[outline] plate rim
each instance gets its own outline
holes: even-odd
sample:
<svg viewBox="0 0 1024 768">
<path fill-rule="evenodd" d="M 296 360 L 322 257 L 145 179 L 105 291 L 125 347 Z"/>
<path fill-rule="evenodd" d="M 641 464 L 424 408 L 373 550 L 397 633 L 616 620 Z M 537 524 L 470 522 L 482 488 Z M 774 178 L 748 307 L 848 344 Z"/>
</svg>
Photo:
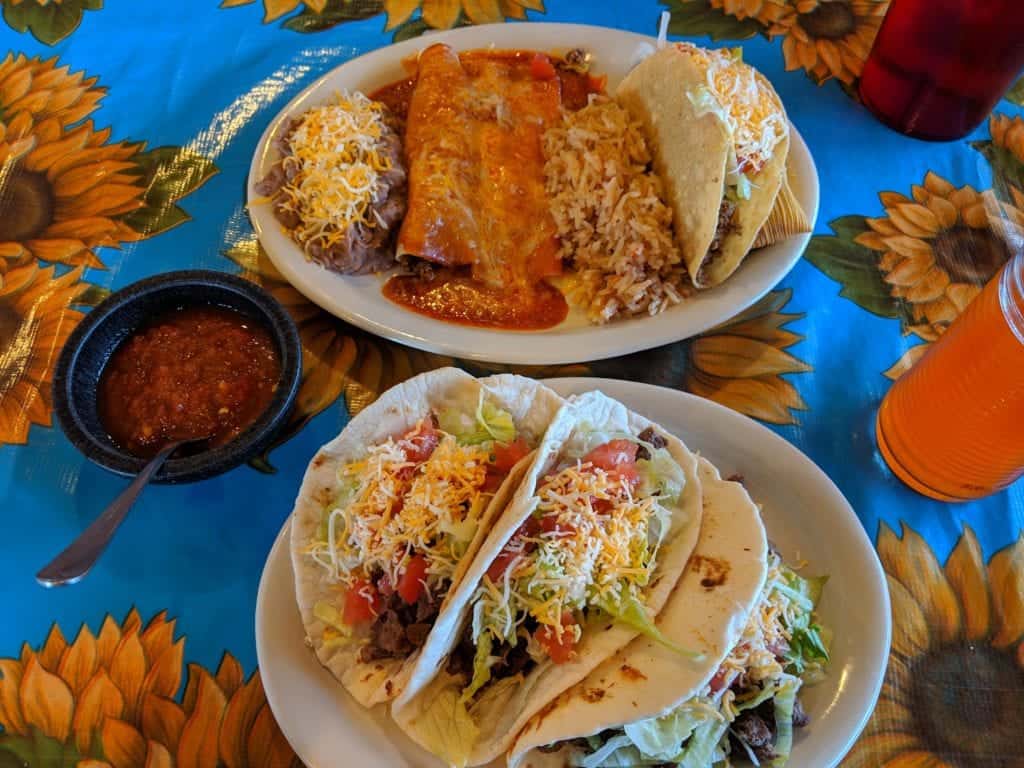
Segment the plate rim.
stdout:
<svg viewBox="0 0 1024 768">
<path fill-rule="evenodd" d="M 688 403 L 688 407 L 705 408 L 726 423 L 732 421 L 754 431 L 767 440 L 779 451 L 793 457 L 828 490 L 843 524 L 843 535 L 851 534 L 857 542 L 857 549 L 870 554 L 866 559 L 870 563 L 871 573 L 870 585 L 880 603 L 878 611 L 883 621 L 881 642 L 869 668 L 875 679 L 869 687 L 865 706 L 860 713 L 855 727 L 836 739 L 837 748 L 829 766 L 833 768 L 839 764 L 858 740 L 875 710 L 885 679 L 892 642 L 892 624 L 891 601 L 884 569 L 868 533 L 845 496 L 828 474 L 798 447 L 761 423 L 711 400 L 680 390 L 647 383 L 601 377 L 557 377 L 542 380 L 562 395 L 578 387 L 597 389 L 604 387 L 611 389 L 623 388 L 635 393 L 638 400 L 653 392 Z M 257 592 L 254 622 L 257 663 L 260 670 L 272 668 L 274 663 L 264 664 L 270 658 L 264 646 L 263 628 L 266 624 L 268 571 L 273 557 L 286 557 L 288 570 L 293 568 L 287 548 L 291 518 L 290 512 L 275 537 L 261 571 Z M 276 692 L 273 677 L 262 674 L 267 702 L 273 712 L 283 735 L 294 746 L 294 740 L 289 737 L 287 721 L 277 717 Z M 280 548 L 285 554 L 277 554 Z"/>
<path fill-rule="evenodd" d="M 614 36 L 636 43 L 656 44 L 655 37 L 627 30 L 584 24 L 533 21 L 521 24 L 493 23 L 442 31 L 369 50 L 326 71 L 287 102 L 269 121 L 254 149 L 246 181 L 246 211 L 261 247 L 288 284 L 321 309 L 367 332 L 416 349 L 470 361 L 525 365 L 543 365 L 588 362 L 639 352 L 694 337 L 748 309 L 780 284 L 800 262 L 814 233 L 820 209 L 820 176 L 811 150 L 791 120 L 791 152 L 799 155 L 798 163 L 806 168 L 796 184 L 805 189 L 811 232 L 798 234 L 770 247 L 785 247 L 785 252 L 775 257 L 780 263 L 736 301 L 707 315 L 682 334 L 671 329 L 680 324 L 663 320 L 661 325 L 650 325 L 685 308 L 685 304 L 656 316 L 624 318 L 608 325 L 575 328 L 560 334 L 551 334 L 556 328 L 534 331 L 478 328 L 429 318 L 405 309 L 409 320 L 404 323 L 382 321 L 347 306 L 331 295 L 331 282 L 302 276 L 301 250 L 289 240 L 287 250 L 269 244 L 269 228 L 277 224 L 272 212 L 265 215 L 257 205 L 264 198 L 255 191 L 264 157 L 281 125 L 295 112 L 297 106 L 341 70 L 372 57 L 381 57 L 390 50 L 396 61 L 428 44 L 447 42 L 458 45 L 462 38 L 472 39 L 492 31 L 528 27 L 533 32 L 584 36 L 588 33 Z M 469 342 L 451 341 L 445 327 L 469 336 Z M 598 345 L 592 343 L 593 335 L 604 333 L 606 341 Z M 609 330 L 616 336 L 624 337 L 616 342 L 608 339 Z M 531 340 L 546 340 L 552 345 L 530 344 Z M 332 278 L 354 278 L 325 271 Z M 719 286 L 702 295 L 712 296 Z M 415 332 L 426 324 L 427 332 Z M 431 330 L 433 322 L 441 325 Z M 745 273 L 742 265 L 737 274 Z"/>
</svg>

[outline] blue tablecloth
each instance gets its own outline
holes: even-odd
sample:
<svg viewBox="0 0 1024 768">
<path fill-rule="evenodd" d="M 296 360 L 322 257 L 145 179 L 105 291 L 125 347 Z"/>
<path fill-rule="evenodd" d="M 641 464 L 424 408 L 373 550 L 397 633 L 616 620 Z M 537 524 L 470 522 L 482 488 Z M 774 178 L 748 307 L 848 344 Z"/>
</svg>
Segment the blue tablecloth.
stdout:
<svg viewBox="0 0 1024 768">
<path fill-rule="evenodd" d="M 294 760 L 262 695 L 254 652 L 253 613 L 260 570 L 312 453 L 385 387 L 444 360 L 375 338 L 321 312 L 286 284 L 259 249 L 243 206 L 243 187 L 253 149 L 266 124 L 291 97 L 323 73 L 360 53 L 439 27 L 504 20 L 580 22 L 655 34 L 660 12 L 672 11 L 672 35 L 744 47 L 744 57 L 771 78 L 816 158 L 822 187 L 820 218 L 805 258 L 773 292 L 734 320 L 691 340 L 623 359 L 529 371 L 535 375 L 596 375 L 642 379 L 706 396 L 767 423 L 816 461 L 847 495 L 877 547 L 893 591 L 894 639 L 889 675 L 876 715 L 846 763 L 855 767 L 1020 765 L 1019 735 L 1024 727 L 1024 654 L 1017 651 L 1024 629 L 1024 487 L 1020 483 L 984 501 L 956 506 L 929 501 L 904 488 L 884 466 L 873 440 L 873 414 L 892 380 L 940 335 L 1010 252 L 989 226 L 998 199 L 1010 220 L 1024 218 L 1024 118 L 1009 99 L 968 141 L 933 145 L 902 137 L 878 124 L 853 98 L 857 77 L 888 2 L 867 0 L 562 0 L 310 0 L 191 0 L 170 4 L 84 0 L 1 0 L 0 42 L 10 50 L 0 64 L 0 582 L 8 608 L 0 628 L 0 766 L 131 765 L 285 765 Z M 96 569 L 76 587 L 46 592 L 32 575 L 120 491 L 126 482 L 86 462 L 52 424 L 50 387 L 56 355 L 77 322 L 110 291 L 160 271 L 198 266 L 240 273 L 270 289 L 298 320 L 307 352 L 303 389 L 286 435 L 262 459 L 204 483 L 148 489 Z"/>
</svg>

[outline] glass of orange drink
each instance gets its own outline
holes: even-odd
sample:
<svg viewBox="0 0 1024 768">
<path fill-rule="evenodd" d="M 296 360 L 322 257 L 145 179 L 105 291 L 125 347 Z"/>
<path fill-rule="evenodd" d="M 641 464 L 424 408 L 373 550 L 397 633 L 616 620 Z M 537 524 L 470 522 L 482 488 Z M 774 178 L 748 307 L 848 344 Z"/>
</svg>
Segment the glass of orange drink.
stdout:
<svg viewBox="0 0 1024 768">
<path fill-rule="evenodd" d="M 983 497 L 1005 488 L 1024 473 L 1024 255 L 1017 254 L 1002 268 L 913 368 L 906 372 L 891 388 L 879 408 L 876 425 L 877 444 L 887 464 L 902 481 L 920 493 L 943 501 L 962 501 Z"/>
</svg>

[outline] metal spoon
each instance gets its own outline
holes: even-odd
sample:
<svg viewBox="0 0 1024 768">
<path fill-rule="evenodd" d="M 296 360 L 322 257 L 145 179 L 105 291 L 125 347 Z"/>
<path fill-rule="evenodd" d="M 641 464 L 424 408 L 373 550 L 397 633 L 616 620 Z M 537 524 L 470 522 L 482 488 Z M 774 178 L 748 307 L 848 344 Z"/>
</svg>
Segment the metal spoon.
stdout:
<svg viewBox="0 0 1024 768">
<path fill-rule="evenodd" d="M 129 486 L 105 509 L 103 513 L 64 550 L 35 575 L 37 582 L 46 588 L 76 583 L 86 575 L 106 548 L 119 526 L 143 489 L 172 453 L 183 444 L 195 441 L 185 440 L 170 443 L 160 450 L 135 478 Z"/>
</svg>

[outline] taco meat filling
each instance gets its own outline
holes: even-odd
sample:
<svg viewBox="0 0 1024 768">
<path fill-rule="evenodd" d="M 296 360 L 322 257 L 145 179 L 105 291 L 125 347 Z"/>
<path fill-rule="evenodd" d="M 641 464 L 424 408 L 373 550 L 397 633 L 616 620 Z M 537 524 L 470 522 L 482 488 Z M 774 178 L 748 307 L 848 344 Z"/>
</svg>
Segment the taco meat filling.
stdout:
<svg viewBox="0 0 1024 768">
<path fill-rule="evenodd" d="M 338 471 L 340 489 L 334 502 L 325 509 L 319 530 L 307 553 L 328 572 L 328 582 L 337 587 L 338 598 L 316 602 L 313 613 L 324 625 L 324 645 L 356 643 L 359 662 L 407 658 L 424 644 L 464 558 L 471 557 L 484 512 L 507 474 L 530 450 L 525 438 L 517 434 L 510 414 L 487 402 L 482 391 L 475 411 L 453 408 L 422 418 L 410 431 L 369 447 L 364 458 L 344 464 Z"/>
<path fill-rule="evenodd" d="M 815 608 L 826 578 L 805 578 L 783 563 L 776 551 L 768 554 L 768 578 L 739 641 L 702 691 L 667 714 L 596 734 L 540 747 L 543 752 L 565 752 L 566 765 L 599 768 L 626 765 L 686 766 L 690 768 L 730 767 L 745 764 L 783 766 L 790 756 L 794 730 L 810 723 L 798 697 L 802 687 L 821 680 L 828 660 L 828 632 L 817 623 Z"/>
<path fill-rule="evenodd" d="M 576 648 L 592 624 L 599 621 L 604 627 L 617 620 L 643 632 L 660 637 L 646 606 L 647 589 L 657 566 L 659 549 L 667 539 L 672 522 L 672 509 L 678 502 L 686 481 L 682 469 L 666 448 L 667 440 L 651 428 L 634 438 L 614 437 L 591 449 L 569 450 L 540 480 L 532 500 L 533 510 L 493 559 L 471 601 L 470 619 L 447 663 L 447 672 L 463 677 L 461 702 L 468 703 L 487 696 L 496 686 L 515 685 L 539 664 L 563 664 L 575 658 Z"/>
<path fill-rule="evenodd" d="M 729 235 L 739 229 L 737 213 L 738 203 L 724 197 L 719 208 L 716 229 L 705 259 L 701 266 L 698 282 L 704 283 L 707 271 L 712 263 L 721 255 L 724 242 Z"/>
</svg>

